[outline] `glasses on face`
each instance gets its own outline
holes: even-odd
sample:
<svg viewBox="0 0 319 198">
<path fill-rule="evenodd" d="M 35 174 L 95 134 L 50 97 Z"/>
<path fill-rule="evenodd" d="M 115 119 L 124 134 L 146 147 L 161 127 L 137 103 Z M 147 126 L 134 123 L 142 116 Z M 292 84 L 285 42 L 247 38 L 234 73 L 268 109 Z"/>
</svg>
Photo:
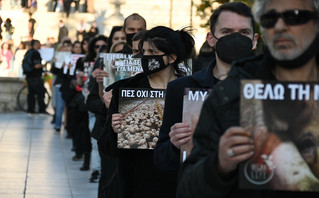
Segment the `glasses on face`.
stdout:
<svg viewBox="0 0 319 198">
<path fill-rule="evenodd" d="M 95 49 L 106 48 L 108 46 L 104 45 L 95 45 L 94 47 Z"/>
<path fill-rule="evenodd" d="M 260 23 L 262 27 L 266 28 L 270 28 L 274 27 L 277 22 L 279 18 L 282 18 L 286 25 L 299 25 L 307 23 L 308 21 L 317 19 L 317 13 L 309 10 L 301 10 L 295 9 L 297 10 L 288 10 L 281 13 L 279 13 L 273 10 L 261 16 Z"/>
</svg>

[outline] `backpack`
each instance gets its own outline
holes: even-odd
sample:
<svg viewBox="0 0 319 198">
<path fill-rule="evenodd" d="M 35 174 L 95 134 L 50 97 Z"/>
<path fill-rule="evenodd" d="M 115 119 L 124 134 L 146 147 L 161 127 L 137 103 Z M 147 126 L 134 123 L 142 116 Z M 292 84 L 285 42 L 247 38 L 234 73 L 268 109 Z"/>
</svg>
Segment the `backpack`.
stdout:
<svg viewBox="0 0 319 198">
<path fill-rule="evenodd" d="M 24 75 L 25 74 L 31 72 L 34 68 L 34 66 L 32 64 L 32 58 L 33 52 L 34 51 L 30 50 L 28 51 L 27 51 L 22 61 L 22 66 Z"/>
</svg>

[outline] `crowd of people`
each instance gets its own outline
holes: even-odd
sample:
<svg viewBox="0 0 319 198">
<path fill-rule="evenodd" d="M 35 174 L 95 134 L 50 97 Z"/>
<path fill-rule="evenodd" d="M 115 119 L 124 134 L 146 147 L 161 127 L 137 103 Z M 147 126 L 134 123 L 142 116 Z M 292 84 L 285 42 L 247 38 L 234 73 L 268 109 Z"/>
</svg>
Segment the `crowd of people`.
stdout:
<svg viewBox="0 0 319 198">
<path fill-rule="evenodd" d="M 48 11 L 51 12 L 61 12 L 65 13 L 66 17 L 70 17 L 69 16 L 71 12 L 88 12 L 93 13 L 94 11 L 93 7 L 94 1 L 95 0 L 51 0 L 47 2 L 46 6 L 48 7 Z M 10 0 L 10 5 L 11 9 L 18 9 L 22 8 L 25 11 L 33 13 L 37 11 L 38 7 L 38 0 Z M 1 8 L 2 1 L 0 0 L 0 10 Z M 70 9 L 73 7 L 74 10 Z"/>
<path fill-rule="evenodd" d="M 7 18 L 4 22 L 0 15 L 0 39 L 1 43 L 0 64 L 0 76 L 5 77 L 22 77 L 23 74 L 21 68 L 21 59 L 26 51 L 31 47 L 30 44 L 31 40 L 33 39 L 38 25 L 31 12 L 28 12 L 29 18 L 27 25 L 26 25 L 28 33 L 24 36 L 20 38 L 19 46 L 18 47 L 12 37 L 15 31 L 15 27 L 10 18 Z M 91 26 L 82 19 L 76 31 L 76 41 L 81 41 L 87 38 L 91 38 L 99 35 L 99 30 L 96 21 L 92 22 Z M 64 24 L 63 20 L 59 20 L 58 25 L 59 29 L 56 42 L 55 37 L 48 37 L 46 43 L 41 43 L 41 48 L 52 48 L 56 49 L 58 45 L 61 45 L 63 40 L 62 39 L 70 36 L 69 28 Z"/>
<path fill-rule="evenodd" d="M 66 15 L 66 17 L 69 17 L 71 10 L 72 6 L 74 8 L 73 12 L 86 12 L 93 13 L 94 11 L 93 7 L 94 1 L 95 0 L 50 0 L 47 5 L 48 7 L 48 11 L 55 12 L 64 12 Z"/>
<path fill-rule="evenodd" d="M 257 138 L 240 125 L 240 79 L 254 79 L 279 81 L 317 82 L 319 77 L 317 58 L 319 51 L 318 32 L 319 0 L 256 0 L 253 10 L 245 4 L 240 2 L 225 3 L 215 10 L 210 17 L 210 28 L 198 59 L 194 54 L 195 42 L 190 29 L 175 30 L 164 26 L 158 26 L 148 29 L 146 20 L 140 15 L 136 13 L 129 15 L 122 24 L 113 27 L 110 35 L 99 35 L 97 27 L 90 33 L 83 33 L 83 22 L 79 27 L 76 41 L 71 42 L 62 20 L 60 23 L 60 35 L 57 43 L 50 43 L 55 49 L 55 55 L 50 63 L 52 72 L 55 76 L 52 88 L 54 99 L 52 103 L 54 110 L 52 122 L 57 133 L 63 131 L 72 139 L 74 156 L 69 160 L 84 161 L 80 171 L 91 171 L 89 182 L 99 182 L 98 197 L 132 197 L 136 198 L 163 197 L 267 197 L 277 198 L 285 196 L 314 197 L 318 193 L 301 191 L 318 191 L 318 178 L 310 179 L 305 175 L 290 181 L 281 178 L 275 173 L 276 183 L 270 185 L 285 187 L 283 191 L 273 190 L 268 186 L 258 190 L 240 189 L 239 184 L 240 164 L 254 157 Z M 118 138 L 122 131 L 122 124 L 131 122 L 119 109 L 121 88 L 161 90 L 166 90 L 164 111 L 155 149 L 126 149 L 118 148 Z M 38 51 L 41 46 L 38 40 L 33 39 L 30 43 L 31 47 L 24 56 L 23 67 L 29 87 L 28 104 L 28 114 L 36 114 L 35 99 L 36 94 L 40 114 L 47 114 L 43 101 L 44 93 L 43 81 L 41 75 L 47 64 L 43 62 Z M 107 86 L 103 83 L 111 74 L 101 68 L 105 65 L 99 53 L 115 53 L 128 54 L 140 59 L 143 71 L 131 77 L 117 81 Z M 265 133 L 264 138 L 268 144 L 274 143 L 263 155 L 272 155 L 280 145 L 293 142 L 285 116 L 280 117 L 277 111 L 270 111 L 268 106 L 265 111 L 271 113 L 268 122 L 277 124 Z M 207 89 L 213 90 L 204 103 L 195 127 L 183 121 L 183 100 L 186 88 Z M 260 54 L 255 53 L 258 37 L 256 22 L 260 23 L 265 46 L 264 51 Z M 185 161 L 181 163 L 181 147 L 191 141 L 195 147 Z M 189 58 L 193 58 L 192 65 L 193 74 L 187 75 L 180 66 L 189 67 Z M 10 54 L 8 44 L 3 44 L 1 54 Z M 292 115 L 298 114 L 302 110 L 292 107 L 288 113 Z M 304 160 L 316 174 L 316 168 L 309 163 L 309 153 Z M 313 105 L 312 112 L 317 112 L 317 106 Z M 295 145 L 296 150 L 302 149 L 300 145 Z M 28 63 L 32 69 L 27 69 Z M 140 128 L 146 127 L 140 124 Z"/>
</svg>

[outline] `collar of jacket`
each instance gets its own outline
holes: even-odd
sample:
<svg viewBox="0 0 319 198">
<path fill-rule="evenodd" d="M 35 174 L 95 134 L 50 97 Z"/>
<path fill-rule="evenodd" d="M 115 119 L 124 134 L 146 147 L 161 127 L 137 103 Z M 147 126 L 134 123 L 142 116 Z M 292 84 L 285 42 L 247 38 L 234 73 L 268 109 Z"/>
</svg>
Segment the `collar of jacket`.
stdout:
<svg viewBox="0 0 319 198">
<path fill-rule="evenodd" d="M 213 88 L 213 87 L 216 83 L 213 77 L 213 68 L 215 67 L 216 63 L 216 59 L 214 59 L 210 62 L 209 66 L 206 67 L 192 75 L 194 80 L 201 86 L 199 87 L 208 87 Z"/>
<path fill-rule="evenodd" d="M 214 95 L 213 100 L 215 101 L 214 104 L 216 104 L 216 108 L 221 108 L 228 104 L 232 103 L 239 100 L 240 92 L 240 79 L 258 79 L 260 74 L 261 75 L 269 76 L 266 74 L 264 69 L 267 64 L 266 60 L 263 55 L 258 55 L 260 56 L 255 56 L 251 57 L 238 61 L 234 62 L 232 67 L 229 73 L 227 78 L 225 80 L 221 81 L 215 86 L 213 91 Z"/>
</svg>

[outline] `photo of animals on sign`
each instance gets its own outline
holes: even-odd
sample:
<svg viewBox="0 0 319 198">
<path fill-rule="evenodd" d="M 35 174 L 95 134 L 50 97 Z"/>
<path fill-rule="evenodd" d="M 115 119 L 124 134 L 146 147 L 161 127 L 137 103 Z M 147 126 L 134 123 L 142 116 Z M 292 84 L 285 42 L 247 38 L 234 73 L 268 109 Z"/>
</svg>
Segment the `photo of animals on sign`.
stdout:
<svg viewBox="0 0 319 198">
<path fill-rule="evenodd" d="M 125 149 L 154 149 L 158 140 L 159 132 L 162 123 L 164 107 L 165 97 L 165 90 L 157 89 L 142 89 L 120 88 L 119 105 L 119 113 L 121 113 L 123 117 L 121 124 L 120 133 L 118 133 L 117 147 Z"/>
<path fill-rule="evenodd" d="M 314 191 L 319 192 L 319 107 L 319 83 L 315 82 L 291 82 L 252 80 L 242 80 L 241 85 L 240 124 L 246 131 L 250 132 L 254 143 L 254 155 L 248 160 L 240 165 L 240 173 L 239 186 L 243 189 L 260 189 L 290 191 Z"/>
</svg>

